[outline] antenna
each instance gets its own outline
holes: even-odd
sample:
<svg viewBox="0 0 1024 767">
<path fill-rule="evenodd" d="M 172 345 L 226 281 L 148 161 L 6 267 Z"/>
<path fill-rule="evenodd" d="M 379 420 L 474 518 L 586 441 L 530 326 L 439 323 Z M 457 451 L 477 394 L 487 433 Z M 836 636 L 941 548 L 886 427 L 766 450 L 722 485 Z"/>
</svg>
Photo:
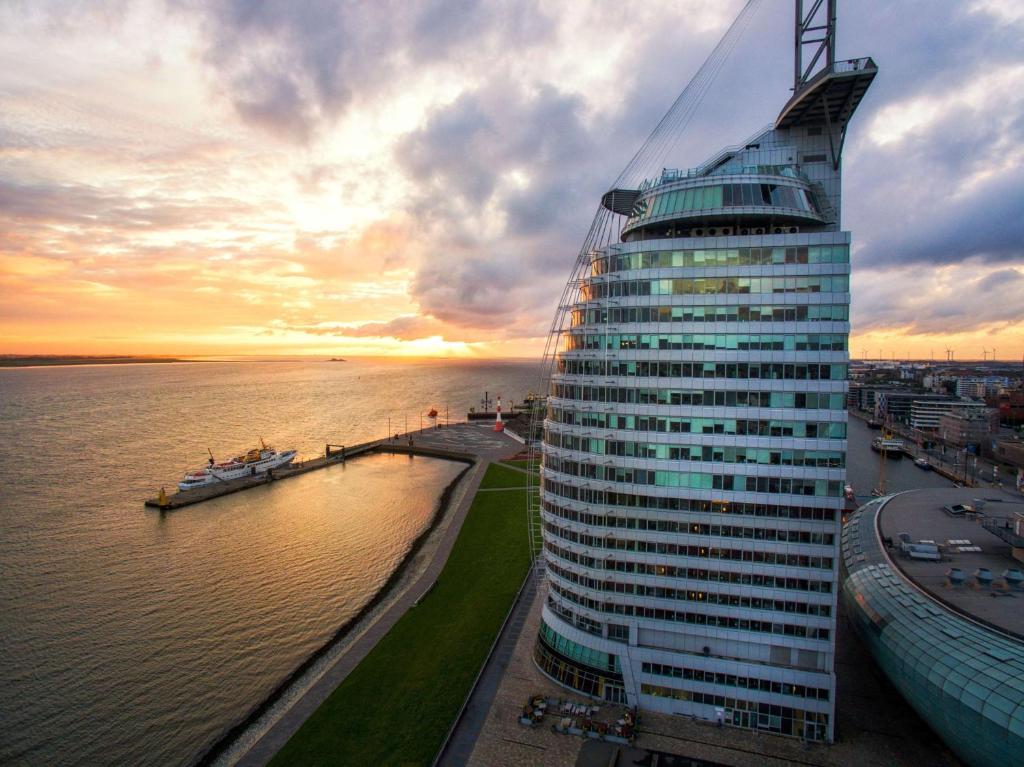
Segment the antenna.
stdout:
<svg viewBox="0 0 1024 767">
<path fill-rule="evenodd" d="M 795 0 L 795 22 L 794 93 L 799 92 L 819 70 L 832 70 L 835 60 L 836 0 L 812 0 L 805 14 L 804 0 Z M 806 68 L 803 65 L 803 53 L 806 46 L 816 46 Z M 815 69 L 824 53 L 824 60 L 820 69 Z"/>
</svg>

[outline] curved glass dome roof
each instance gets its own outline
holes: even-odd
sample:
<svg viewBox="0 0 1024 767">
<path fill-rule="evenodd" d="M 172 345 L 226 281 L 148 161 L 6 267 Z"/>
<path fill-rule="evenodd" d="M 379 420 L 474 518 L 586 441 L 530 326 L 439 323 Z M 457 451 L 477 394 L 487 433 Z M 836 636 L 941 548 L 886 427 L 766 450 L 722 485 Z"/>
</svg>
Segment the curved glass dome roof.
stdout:
<svg viewBox="0 0 1024 767">
<path fill-rule="evenodd" d="M 825 221 L 809 183 L 797 178 L 782 176 L 757 175 L 718 176 L 714 175 L 661 184 L 641 193 L 633 205 L 631 215 L 623 230 L 623 235 L 652 223 L 689 220 L 695 223 L 707 220 L 742 219 L 747 222 L 760 218 L 771 220 L 821 225 Z"/>
</svg>

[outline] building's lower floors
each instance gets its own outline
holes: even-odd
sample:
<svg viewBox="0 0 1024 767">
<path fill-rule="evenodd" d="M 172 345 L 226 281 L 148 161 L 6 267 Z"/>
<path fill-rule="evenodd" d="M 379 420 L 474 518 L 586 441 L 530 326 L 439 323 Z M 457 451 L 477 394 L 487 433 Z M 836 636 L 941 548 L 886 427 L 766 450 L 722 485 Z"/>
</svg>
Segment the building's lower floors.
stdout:
<svg viewBox="0 0 1024 767">
<path fill-rule="evenodd" d="M 636 639 L 659 634 L 660 628 L 627 632 L 628 641 L 612 641 L 575 628 L 572 617 L 556 613 L 550 603 L 544 606 L 533 652 L 534 663 L 546 676 L 566 687 L 597 699 L 650 711 L 680 715 L 745 729 L 770 732 L 817 742 L 832 742 L 834 735 L 834 709 L 835 677 L 829 662 L 827 670 L 813 670 L 728 658 L 707 653 L 682 652 L 640 644 Z"/>
</svg>

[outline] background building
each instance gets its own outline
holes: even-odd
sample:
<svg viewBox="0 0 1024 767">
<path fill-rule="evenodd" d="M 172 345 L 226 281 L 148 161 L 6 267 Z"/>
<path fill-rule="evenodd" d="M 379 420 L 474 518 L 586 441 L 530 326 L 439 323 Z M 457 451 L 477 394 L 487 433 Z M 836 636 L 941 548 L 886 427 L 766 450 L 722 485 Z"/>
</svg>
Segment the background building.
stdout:
<svg viewBox="0 0 1024 767">
<path fill-rule="evenodd" d="M 1024 763 L 1024 615 L 1016 605 L 1024 594 L 1019 581 L 1024 579 L 1012 551 L 1024 549 L 1021 497 L 988 489 L 984 525 L 941 510 L 976 503 L 976 489 L 915 491 L 873 501 L 854 513 L 842 531 L 843 599 L 852 624 L 894 686 L 956 754 L 972 767 L 1002 767 Z"/>
<path fill-rule="evenodd" d="M 947 413 L 942 413 L 939 419 L 938 431 L 945 443 L 957 448 L 987 446 L 991 441 L 991 436 L 999 433 L 999 414 L 997 410 L 985 407 L 958 407 Z"/>
<path fill-rule="evenodd" d="M 952 398 L 946 399 L 915 399 L 911 401 L 909 419 L 910 426 L 921 431 L 942 433 L 940 426 L 941 419 L 943 415 L 955 412 L 964 414 L 974 412 L 986 414 L 991 410 L 982 402 L 977 402 Z M 998 429 L 998 414 L 996 414 L 996 423 Z"/>
</svg>

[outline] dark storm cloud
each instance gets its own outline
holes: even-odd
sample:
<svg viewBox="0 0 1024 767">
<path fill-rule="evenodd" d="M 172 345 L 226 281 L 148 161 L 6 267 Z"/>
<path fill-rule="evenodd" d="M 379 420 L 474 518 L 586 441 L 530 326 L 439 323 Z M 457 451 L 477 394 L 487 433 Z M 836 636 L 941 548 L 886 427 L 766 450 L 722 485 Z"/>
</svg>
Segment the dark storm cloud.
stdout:
<svg viewBox="0 0 1024 767">
<path fill-rule="evenodd" d="M 503 6 L 484 6 L 476 0 L 437 0 L 413 4 L 395 0 L 370 3 L 311 0 L 296 3 L 291 0 L 222 0 L 210 3 L 187 0 L 170 0 L 170 6 L 200 15 L 206 37 L 205 59 L 218 75 L 227 96 L 243 119 L 281 138 L 303 143 L 338 117 L 356 100 L 373 98 L 413 70 L 443 61 L 457 61 L 467 46 L 478 51 L 488 45 L 511 46 L 520 51 L 543 42 L 549 24 L 532 2 Z"/>
<path fill-rule="evenodd" d="M 423 310 L 447 322 L 469 327 L 499 327 L 521 321 L 533 308 L 547 314 L 550 286 L 543 286 L 549 278 L 563 278 L 587 226 L 602 182 L 594 129 L 583 120 L 583 99 L 545 85 L 534 92 L 506 83 L 494 83 L 464 95 L 434 113 L 425 125 L 405 138 L 395 152 L 398 163 L 419 188 L 411 205 L 414 214 L 432 234 L 427 261 L 419 270 L 410 290 Z M 537 307 L 538 292 L 545 300 Z"/>
<path fill-rule="evenodd" d="M 947 99 L 968 90 L 1001 68 L 1020 65 L 1020 25 L 1005 24 L 962 3 L 917 2 L 873 5 L 844 19 L 847 34 L 863 38 L 881 70 L 850 129 L 852 141 L 847 150 L 844 206 L 849 213 L 845 223 L 864 246 L 855 265 L 880 269 L 912 264 L 955 264 L 974 257 L 981 263 L 1020 262 L 1024 257 L 1024 177 L 1018 170 L 990 173 L 1005 163 L 1007 150 L 1024 143 L 1024 100 L 1018 87 L 1004 99 L 965 96 L 948 104 Z M 888 107 L 904 103 L 915 105 L 906 118 L 938 105 L 943 111 L 894 142 L 878 144 L 866 132 L 869 128 L 884 131 L 893 127 L 879 122 Z"/>
<path fill-rule="evenodd" d="M 576 94 L 562 93 L 548 84 L 531 93 L 508 83 L 493 83 L 462 95 L 452 103 L 435 111 L 423 127 L 407 136 L 395 150 L 399 165 L 419 187 L 418 205 L 425 212 L 453 219 L 449 223 L 457 225 L 468 216 L 476 218 L 491 204 L 510 217 L 506 229 L 513 236 L 536 235 L 562 223 L 561 212 L 568 208 L 575 217 L 579 193 L 600 188 L 600 178 L 594 174 L 596 147 L 591 127 L 583 123 L 584 100 Z"/>
<path fill-rule="evenodd" d="M 951 196 L 954 190 L 941 183 L 929 185 L 930 195 L 916 203 L 888 210 L 889 220 L 877 220 L 875 227 L 864 227 L 865 251 L 856 261 L 857 266 L 879 268 L 912 264 L 958 264 L 973 258 L 983 263 L 1019 263 L 1024 261 L 1024 180 L 1016 176 L 980 186 L 978 190 L 959 197 Z"/>
</svg>

